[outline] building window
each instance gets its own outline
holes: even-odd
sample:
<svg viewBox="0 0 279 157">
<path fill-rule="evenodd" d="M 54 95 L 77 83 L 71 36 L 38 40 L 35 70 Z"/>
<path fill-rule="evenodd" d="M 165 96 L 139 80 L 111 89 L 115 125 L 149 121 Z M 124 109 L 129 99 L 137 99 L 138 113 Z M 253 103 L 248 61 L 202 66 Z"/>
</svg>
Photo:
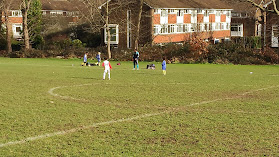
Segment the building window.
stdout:
<svg viewBox="0 0 279 157">
<path fill-rule="evenodd" d="M 272 25 L 272 36 L 271 43 L 271 47 L 279 47 L 279 25 Z"/>
<path fill-rule="evenodd" d="M 225 28 L 223 23 L 220 23 L 220 30 L 224 30 L 224 28 Z"/>
<path fill-rule="evenodd" d="M 154 14 L 159 14 L 159 9 L 154 9 Z"/>
<path fill-rule="evenodd" d="M 157 25 L 155 26 L 154 27 L 154 34 L 159 34 L 160 33 L 159 30 L 159 26 Z"/>
<path fill-rule="evenodd" d="M 168 25 L 168 33 L 175 33 L 175 25 Z"/>
<path fill-rule="evenodd" d="M 16 38 L 21 38 L 22 36 L 21 32 L 22 34 L 22 24 L 18 24 L 20 23 L 16 24 L 12 24 L 13 37 Z"/>
<path fill-rule="evenodd" d="M 244 12 L 240 13 L 241 12 L 232 12 L 230 13 L 231 17 L 240 18 L 247 18 L 248 16 L 248 14 Z"/>
<path fill-rule="evenodd" d="M 216 16 L 220 16 L 220 11 L 216 11 Z"/>
<path fill-rule="evenodd" d="M 50 15 L 52 16 L 63 15 L 63 11 L 50 11 Z"/>
<path fill-rule="evenodd" d="M 190 28 L 191 32 L 195 32 L 197 29 L 197 24 L 191 24 L 191 30 Z"/>
<path fill-rule="evenodd" d="M 200 9 L 198 9 L 197 12 L 198 14 L 202 14 L 202 10 Z"/>
<path fill-rule="evenodd" d="M 11 16 L 16 17 L 21 17 L 22 16 L 22 12 L 20 11 L 12 11 Z"/>
<path fill-rule="evenodd" d="M 167 17 L 168 16 L 167 12 L 168 11 L 164 9 L 162 10 L 161 11 L 161 16 L 163 17 Z"/>
<path fill-rule="evenodd" d="M 257 24 L 256 27 L 256 36 L 261 36 L 261 32 L 262 26 L 261 24 Z"/>
<path fill-rule="evenodd" d="M 209 11 L 207 10 L 205 10 L 204 15 L 206 17 L 210 16 L 209 15 Z"/>
<path fill-rule="evenodd" d="M 111 40 L 110 38 L 110 43 L 113 44 L 118 44 L 119 42 L 119 34 L 118 25 L 114 24 L 109 24 L 110 32 Z M 108 41 L 108 37 L 106 29 L 104 30 L 105 40 L 106 45 Z"/>
<path fill-rule="evenodd" d="M 192 11 L 191 16 L 195 18 L 196 16 L 197 18 L 197 12 L 196 11 Z"/>
<path fill-rule="evenodd" d="M 214 42 L 214 44 L 217 44 L 221 41 L 219 39 L 215 39 Z"/>
<path fill-rule="evenodd" d="M 187 24 L 183 25 L 183 32 L 189 32 L 189 26 L 190 25 Z"/>
<path fill-rule="evenodd" d="M 209 27 L 208 30 L 211 31 L 213 30 L 213 24 L 209 23 Z"/>
<path fill-rule="evenodd" d="M 200 31 L 204 31 L 204 24 L 197 24 L 198 30 Z"/>
<path fill-rule="evenodd" d="M 161 33 L 164 34 L 168 33 L 168 29 L 167 25 L 162 25 L 161 29 Z"/>
<path fill-rule="evenodd" d="M 189 14 L 189 10 L 185 9 L 184 8 L 184 12 L 185 14 Z"/>
<path fill-rule="evenodd" d="M 231 16 L 231 12 L 229 11 L 227 11 L 226 16 L 229 17 Z"/>
<path fill-rule="evenodd" d="M 168 9 L 168 13 L 170 14 L 174 14 L 175 12 L 175 10 L 173 9 Z"/>
<path fill-rule="evenodd" d="M 21 32 L 21 27 L 16 27 L 16 32 L 19 33 Z"/>
<path fill-rule="evenodd" d="M 206 24 L 208 23 L 204 24 L 204 30 L 207 31 L 208 31 L 208 24 Z"/>
<path fill-rule="evenodd" d="M 220 28 L 220 24 L 222 23 L 216 23 L 215 26 L 215 30 L 219 30 Z"/>
<path fill-rule="evenodd" d="M 183 26 L 184 25 L 181 24 L 177 25 L 177 31 L 178 33 L 182 33 L 183 31 Z"/>
<path fill-rule="evenodd" d="M 243 37 L 243 24 L 231 24 L 231 36 L 236 36 Z"/>
<path fill-rule="evenodd" d="M 178 10 L 177 12 L 177 16 L 183 16 L 183 10 Z"/>
<path fill-rule="evenodd" d="M 226 30 L 229 30 L 230 28 L 230 24 L 228 23 L 226 23 Z"/>
</svg>

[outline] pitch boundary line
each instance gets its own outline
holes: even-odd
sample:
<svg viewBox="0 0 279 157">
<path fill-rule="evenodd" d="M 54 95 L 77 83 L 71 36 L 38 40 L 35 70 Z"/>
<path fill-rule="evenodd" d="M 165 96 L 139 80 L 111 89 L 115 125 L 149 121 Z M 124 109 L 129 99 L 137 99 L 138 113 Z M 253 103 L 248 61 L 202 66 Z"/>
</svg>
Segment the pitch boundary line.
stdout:
<svg viewBox="0 0 279 157">
<path fill-rule="evenodd" d="M 163 114 L 172 112 L 174 110 L 166 110 L 166 111 L 154 113 L 140 115 L 133 117 L 128 118 L 124 118 L 116 120 L 107 121 L 105 122 L 95 123 L 91 125 L 78 127 L 72 129 L 50 133 L 40 135 L 26 138 L 26 139 L 21 140 L 17 141 L 13 141 L 5 143 L 0 144 L 0 148 L 15 145 L 20 144 L 24 144 L 24 143 L 42 139 L 48 138 L 60 135 L 63 135 L 76 132 L 82 130 L 93 128 L 104 125 L 114 124 L 115 123 L 126 122 L 154 116 L 162 115 Z M 242 97 L 248 94 L 250 94 L 256 92 L 274 88 L 279 87 L 279 86 L 271 86 L 269 87 L 263 88 L 254 90 L 247 92 L 244 93 L 239 96 L 236 96 L 231 98 L 217 99 L 209 101 L 203 101 L 199 103 L 195 103 L 185 106 L 193 106 L 206 104 L 219 101 L 230 100 Z M 49 93 L 51 93 L 55 95 L 52 91 L 58 88 L 57 86 L 56 88 L 52 88 L 52 90 L 49 90 Z M 81 85 L 74 85 L 77 86 L 83 86 Z M 61 97 L 58 95 L 57 95 L 57 96 Z"/>
<path fill-rule="evenodd" d="M 62 99 L 68 99 L 80 101 L 86 101 L 88 100 L 82 99 L 80 99 L 68 96 L 64 96 L 54 93 L 55 90 L 64 88 L 73 87 L 77 87 L 94 85 L 100 84 L 102 83 L 92 83 L 90 84 L 83 84 L 79 85 L 67 86 L 60 86 L 52 88 L 48 91 L 49 94 L 55 97 L 58 97 Z M 167 84 L 176 85 L 187 85 L 191 83 L 169 83 Z M 133 85 L 139 85 L 148 84 L 150 83 L 130 83 Z M 151 83 L 152 85 L 156 85 L 157 84 Z M 104 84 L 108 84 L 108 85 L 112 83 L 106 83 Z"/>
</svg>

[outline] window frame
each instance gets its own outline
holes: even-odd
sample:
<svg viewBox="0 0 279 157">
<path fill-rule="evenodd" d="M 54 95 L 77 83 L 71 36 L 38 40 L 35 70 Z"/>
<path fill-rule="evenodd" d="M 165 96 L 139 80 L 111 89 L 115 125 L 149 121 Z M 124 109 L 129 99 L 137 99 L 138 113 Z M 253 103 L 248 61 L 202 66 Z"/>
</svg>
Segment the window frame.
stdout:
<svg viewBox="0 0 279 157">
<path fill-rule="evenodd" d="M 115 36 L 114 34 L 110 34 L 111 36 L 111 40 L 114 35 L 116 40 L 114 40 L 116 41 L 110 40 L 110 44 L 113 44 L 118 45 L 119 43 L 119 25 L 117 24 L 109 24 L 110 29 L 111 28 L 114 28 L 115 26 L 116 33 L 115 31 Z M 104 31 L 104 41 L 106 45 L 108 41 L 107 40 L 107 33 L 105 28 Z M 110 30 L 111 32 L 111 29 Z"/>
</svg>

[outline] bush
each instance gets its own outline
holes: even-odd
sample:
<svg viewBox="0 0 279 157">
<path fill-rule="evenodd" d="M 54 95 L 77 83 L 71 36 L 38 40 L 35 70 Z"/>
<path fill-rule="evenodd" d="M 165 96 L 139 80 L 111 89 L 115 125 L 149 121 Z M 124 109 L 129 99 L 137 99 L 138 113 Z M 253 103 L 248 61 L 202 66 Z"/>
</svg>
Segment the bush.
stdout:
<svg viewBox="0 0 279 157">
<path fill-rule="evenodd" d="M 22 46 L 24 45 L 24 42 L 23 41 L 19 41 L 14 39 L 12 41 L 12 50 L 15 51 L 20 51 Z"/>
<path fill-rule="evenodd" d="M 6 46 L 7 44 L 6 40 L 4 38 L 0 38 L 0 50 L 6 50 Z"/>
<path fill-rule="evenodd" d="M 276 53 L 271 49 L 266 49 L 266 51 L 265 52 L 261 52 L 261 51 L 252 47 L 248 47 L 247 45 L 239 43 L 239 40 L 238 43 L 234 42 L 221 43 L 216 45 L 210 45 L 208 49 L 209 50 L 208 57 L 208 62 L 211 63 L 227 63 L 227 62 L 235 64 L 271 64 L 278 63 L 278 58 L 279 60 L 278 54 Z"/>
</svg>

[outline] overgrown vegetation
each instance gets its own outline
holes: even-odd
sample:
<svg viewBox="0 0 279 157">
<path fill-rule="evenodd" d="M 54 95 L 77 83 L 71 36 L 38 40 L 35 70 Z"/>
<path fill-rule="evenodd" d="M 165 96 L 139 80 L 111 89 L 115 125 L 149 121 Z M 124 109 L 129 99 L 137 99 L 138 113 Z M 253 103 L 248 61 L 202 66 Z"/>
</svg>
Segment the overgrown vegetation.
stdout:
<svg viewBox="0 0 279 157">
<path fill-rule="evenodd" d="M 169 44 L 162 46 L 152 46 L 148 45 L 140 49 L 140 59 L 144 61 L 161 61 L 162 57 L 166 57 L 172 63 L 205 63 L 226 64 L 230 63 L 235 64 L 275 64 L 279 63 L 279 58 L 277 53 L 271 48 L 267 49 L 263 52 L 259 49 L 260 47 L 260 39 L 255 37 L 245 38 L 238 38 L 228 42 L 224 42 L 217 44 L 210 44 L 204 41 L 197 37 L 189 39 L 182 44 Z M 127 60 L 131 59 L 132 54 L 131 50 L 113 52 L 113 57 L 122 60 Z"/>
<path fill-rule="evenodd" d="M 146 45 L 140 48 L 140 61 L 161 61 L 163 57 L 167 58 L 169 63 L 196 63 L 233 64 L 279 64 L 279 58 L 278 54 L 274 49 L 268 48 L 263 52 L 260 48 L 260 38 L 255 37 L 243 38 L 236 38 L 231 41 L 224 42 L 217 44 L 211 44 L 203 40 L 197 36 L 187 39 L 184 43 L 178 44 L 170 43 L 162 46 L 158 45 Z M 92 58 L 95 58 L 96 52 L 101 52 L 103 58 L 107 53 L 107 47 L 95 47 L 99 44 L 96 44 L 91 37 L 96 38 L 100 37 L 96 34 L 90 34 L 80 39 L 76 39 L 83 36 L 80 34 L 87 34 L 79 29 L 79 33 L 75 35 L 75 38 L 71 38 L 66 36 L 61 36 L 61 38 L 49 38 L 42 50 L 33 49 L 25 52 L 21 52 L 21 48 L 23 44 L 22 41 L 13 41 L 12 47 L 15 51 L 9 54 L 1 53 L 2 56 L 11 57 L 17 57 L 38 58 L 62 56 L 64 58 L 80 58 L 87 51 Z M 129 49 L 120 49 L 114 48 L 112 51 L 112 58 L 115 60 L 128 61 L 132 59 L 133 50 Z M 2 49 L 4 49 L 4 44 L 1 46 Z"/>
</svg>

